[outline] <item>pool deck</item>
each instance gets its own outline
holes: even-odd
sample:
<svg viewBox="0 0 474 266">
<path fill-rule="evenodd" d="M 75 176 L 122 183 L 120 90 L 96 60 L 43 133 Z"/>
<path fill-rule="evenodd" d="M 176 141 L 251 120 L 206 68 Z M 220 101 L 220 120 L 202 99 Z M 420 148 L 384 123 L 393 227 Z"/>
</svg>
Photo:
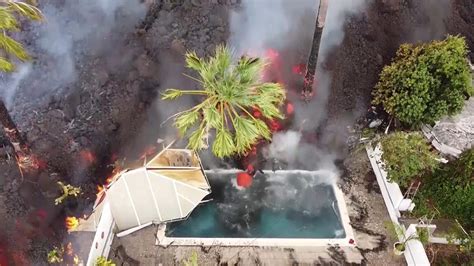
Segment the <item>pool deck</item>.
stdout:
<svg viewBox="0 0 474 266">
<path fill-rule="evenodd" d="M 240 246 L 225 246 L 216 242 L 211 246 L 202 245 L 182 246 L 175 242 L 165 247 L 156 245 L 158 226 L 151 226 L 121 238 L 115 237 L 109 258 L 119 263 L 124 261 L 124 265 L 175 265 L 183 265 L 183 260 L 188 258 L 196 251 L 199 265 L 322 265 L 346 265 L 351 263 L 369 265 L 406 265 L 403 257 L 393 255 L 392 246 L 394 240 L 389 238 L 389 234 L 384 226 L 385 222 L 390 220 L 367 157 L 363 151 L 359 151 L 353 154 L 344 162 L 347 172 L 338 182 L 339 191 L 336 196 L 339 203 L 345 203 L 343 207 L 339 206 L 341 218 L 348 217 L 344 224 L 350 223 L 355 241 L 356 246 L 344 245 L 331 245 L 327 243 L 319 246 L 306 243 L 299 245 L 288 243 L 288 247 L 267 243 L 263 246 L 257 246 L 246 242 Z M 346 236 L 350 236 L 347 229 Z M 344 200 L 340 200 L 341 195 Z"/>
</svg>

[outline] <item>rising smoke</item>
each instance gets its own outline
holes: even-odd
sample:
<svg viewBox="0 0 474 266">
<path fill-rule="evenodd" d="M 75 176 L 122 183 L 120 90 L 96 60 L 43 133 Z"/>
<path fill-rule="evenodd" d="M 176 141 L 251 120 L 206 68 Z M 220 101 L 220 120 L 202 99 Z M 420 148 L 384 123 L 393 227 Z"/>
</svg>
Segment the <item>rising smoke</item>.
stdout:
<svg viewBox="0 0 474 266">
<path fill-rule="evenodd" d="M 310 104 L 302 103 L 299 97 L 291 94 L 292 90 L 298 92 L 299 88 L 289 80 L 285 81 L 289 96 L 296 108 L 296 115 L 293 129 L 274 134 L 272 143 L 262 151 L 267 160 L 265 169 L 275 169 L 275 164 L 284 164 L 283 169 L 300 169 L 316 171 L 316 175 L 306 178 L 297 173 L 289 174 L 271 174 L 257 175 L 254 185 L 249 189 L 242 191 L 227 189 L 224 201 L 218 205 L 226 218 L 225 222 L 228 227 L 243 230 L 251 227 L 252 218 L 258 219 L 262 206 L 275 210 L 293 210 L 297 213 L 314 217 L 330 204 L 329 197 L 322 189 L 321 184 L 335 185 L 339 172 L 334 162 L 336 158 L 332 150 L 304 140 L 304 135 L 309 132 L 315 132 L 326 116 L 326 103 L 331 83 L 331 74 L 319 67 L 315 86 L 316 96 Z M 290 72 L 293 63 L 306 63 L 311 45 L 316 16 L 317 0 L 297 0 L 293 1 L 279 0 L 242 0 L 242 9 L 231 14 L 231 34 L 230 43 L 238 53 L 250 53 L 264 56 L 268 47 L 277 50 L 284 65 L 290 66 L 282 71 Z M 348 15 L 357 13 L 363 8 L 365 1 L 340 0 L 330 2 L 319 53 L 319 66 L 327 57 L 328 53 L 342 42 L 344 35 L 343 27 Z M 292 73 L 285 73 L 286 78 Z"/>
<path fill-rule="evenodd" d="M 231 34 L 230 43 L 239 53 L 252 52 L 264 57 L 266 49 L 271 48 L 279 51 L 284 64 L 306 63 L 311 45 L 316 16 L 316 12 L 319 2 L 312 0 L 297 0 L 293 1 L 279 0 L 263 0 L 259 1 L 243 0 L 241 9 L 231 14 Z M 328 157 L 331 152 L 326 151 L 324 156 L 315 146 L 308 148 L 308 144 L 301 145 L 302 132 L 316 131 L 326 116 L 326 104 L 330 91 L 332 74 L 321 68 L 322 62 L 328 60 L 327 55 L 341 43 L 344 37 L 344 32 L 343 28 L 347 18 L 362 11 L 366 4 L 367 0 L 336 0 L 329 2 L 329 6 L 319 52 L 317 78 L 314 86 L 315 96 L 311 103 L 302 103 L 299 97 L 291 94 L 291 90 L 298 92 L 300 84 L 293 84 L 289 81 L 286 88 L 289 92 L 289 96 L 296 108 L 294 130 L 283 133 L 275 134 L 268 153 L 270 157 L 285 161 L 292 167 L 308 167 L 313 171 L 317 164 L 314 160 L 321 160 Z M 289 68 L 283 70 L 289 72 Z"/>
<path fill-rule="evenodd" d="M 26 88 L 36 94 L 47 94 L 55 90 L 62 90 L 78 80 L 80 71 L 87 63 L 87 57 L 101 56 L 105 58 L 105 64 L 108 69 L 112 71 L 121 67 L 124 62 L 111 61 L 107 59 L 119 55 L 122 49 L 122 42 L 140 20 L 144 18 L 146 13 L 146 7 L 137 0 L 83 0 L 79 1 L 62 1 L 48 2 L 40 7 L 43 12 L 45 19 L 42 23 L 34 23 L 31 30 L 26 37 L 34 40 L 27 48 L 37 59 L 38 63 L 31 67 L 27 65 L 19 65 L 17 73 L 13 74 L 8 80 L 4 80 L 0 92 L 6 100 L 7 106 L 11 106 L 14 100 L 15 95 L 25 79 L 33 80 L 41 80 L 34 89 Z"/>
</svg>

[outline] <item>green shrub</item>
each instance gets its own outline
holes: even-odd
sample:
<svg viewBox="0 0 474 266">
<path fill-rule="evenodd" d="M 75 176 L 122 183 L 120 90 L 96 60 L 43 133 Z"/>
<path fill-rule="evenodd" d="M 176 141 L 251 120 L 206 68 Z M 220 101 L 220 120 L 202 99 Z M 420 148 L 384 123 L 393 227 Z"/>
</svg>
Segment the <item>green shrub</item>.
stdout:
<svg viewBox="0 0 474 266">
<path fill-rule="evenodd" d="M 389 181 L 398 183 L 400 186 L 405 187 L 416 177 L 421 177 L 426 172 L 432 171 L 438 164 L 435 154 L 430 151 L 430 146 L 421 134 L 416 132 L 410 133 L 400 132 L 396 132 L 382 138 L 381 143 L 383 152 L 382 157 L 384 168 L 387 172 Z"/>
<path fill-rule="evenodd" d="M 470 68 L 467 62 L 467 46 L 464 38 L 456 36 L 448 36 L 445 40 L 416 45 L 403 43 L 397 52 L 392 64 L 385 66 L 380 75 L 380 79 L 373 92 L 373 104 L 382 104 L 386 112 L 394 116 L 407 125 L 414 126 L 424 123 L 432 123 L 444 116 L 457 114 L 462 110 L 466 97 L 471 96 L 474 92 L 471 82 Z"/>
<path fill-rule="evenodd" d="M 111 260 L 109 260 L 103 256 L 101 256 L 96 259 L 95 266 L 116 266 L 116 264 Z"/>
<path fill-rule="evenodd" d="M 417 210 L 418 212 L 429 209 L 430 205 L 436 207 L 442 217 L 458 219 L 461 224 L 470 230 L 474 229 L 474 148 L 462 153 L 459 159 L 448 163 L 423 180 L 423 184 L 417 195 L 415 203 L 421 206 L 425 206 L 421 210 Z"/>
</svg>

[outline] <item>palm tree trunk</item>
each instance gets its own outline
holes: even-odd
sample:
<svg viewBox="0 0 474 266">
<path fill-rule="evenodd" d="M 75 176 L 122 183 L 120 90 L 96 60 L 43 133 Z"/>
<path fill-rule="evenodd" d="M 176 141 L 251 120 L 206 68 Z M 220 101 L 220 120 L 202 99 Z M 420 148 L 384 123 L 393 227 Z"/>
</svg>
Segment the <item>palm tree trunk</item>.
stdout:
<svg viewBox="0 0 474 266">
<path fill-rule="evenodd" d="M 303 99 L 308 102 L 312 99 L 313 93 L 312 89 L 314 81 L 316 70 L 321 39 L 326 17 L 328 4 L 327 5 L 327 0 L 320 0 L 317 12 L 312 44 L 307 64 L 303 87 L 302 92 Z"/>
<path fill-rule="evenodd" d="M 35 161 L 27 144 L 25 138 L 21 134 L 16 125 L 12 119 L 6 107 L 4 102 L 0 98 L 0 122 L 3 126 L 5 134 L 12 146 L 14 150 L 18 165 L 22 174 L 26 172 L 30 172 L 35 168 Z"/>
</svg>

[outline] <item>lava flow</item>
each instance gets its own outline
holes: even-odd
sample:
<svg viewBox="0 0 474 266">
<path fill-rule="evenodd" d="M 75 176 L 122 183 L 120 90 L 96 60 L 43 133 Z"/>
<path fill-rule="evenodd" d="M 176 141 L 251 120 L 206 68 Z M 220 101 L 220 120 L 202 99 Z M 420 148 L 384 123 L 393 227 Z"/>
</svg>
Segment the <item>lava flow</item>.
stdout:
<svg viewBox="0 0 474 266">
<path fill-rule="evenodd" d="M 84 162 L 89 165 L 95 162 L 96 160 L 96 156 L 89 150 L 84 150 L 80 151 L 80 156 L 83 162 Z"/>
</svg>

